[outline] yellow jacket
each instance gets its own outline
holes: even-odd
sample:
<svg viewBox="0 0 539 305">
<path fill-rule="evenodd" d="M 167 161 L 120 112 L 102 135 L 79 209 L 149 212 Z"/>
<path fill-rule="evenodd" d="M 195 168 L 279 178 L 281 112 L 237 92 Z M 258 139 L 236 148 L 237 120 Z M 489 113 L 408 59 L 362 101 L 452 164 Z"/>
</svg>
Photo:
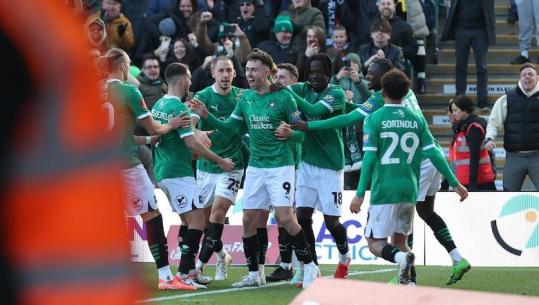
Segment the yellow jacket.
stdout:
<svg viewBox="0 0 539 305">
<path fill-rule="evenodd" d="M 135 41 L 131 22 L 122 14 L 117 18 L 110 21 L 106 21 L 101 15 L 101 11 L 95 14 L 95 15 L 105 21 L 106 27 L 107 36 L 106 40 L 107 48 L 111 48 L 115 47 L 120 48 L 126 51 L 130 51 L 135 45 Z M 125 31 L 121 37 L 117 29 L 121 26 L 125 26 L 126 27 Z"/>
</svg>

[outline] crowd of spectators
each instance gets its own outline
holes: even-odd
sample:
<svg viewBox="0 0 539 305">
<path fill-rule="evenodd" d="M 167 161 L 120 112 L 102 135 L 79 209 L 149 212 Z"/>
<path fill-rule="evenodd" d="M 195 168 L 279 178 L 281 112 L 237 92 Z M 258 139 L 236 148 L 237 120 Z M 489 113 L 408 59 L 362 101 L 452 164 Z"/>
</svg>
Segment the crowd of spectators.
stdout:
<svg viewBox="0 0 539 305">
<path fill-rule="evenodd" d="M 306 81 L 306 64 L 311 57 L 320 53 L 327 53 L 334 62 L 331 83 L 340 85 L 346 92 L 347 102 L 356 104 L 364 101 L 373 93 L 367 88 L 364 76 L 369 66 L 377 58 L 388 58 L 397 69 L 403 70 L 414 82 L 414 90 L 418 95 L 426 92 L 426 55 L 434 40 L 437 21 L 435 1 L 421 0 L 279 0 L 275 1 L 251 0 L 84 0 L 84 30 L 92 50 L 92 57 L 102 54 L 111 47 L 119 47 L 130 54 L 134 65 L 140 67 L 141 73 L 134 75 L 133 81 L 137 83 L 149 107 L 167 91 L 162 73 L 167 65 L 176 61 L 189 65 L 193 76 L 191 91 L 196 92 L 211 84 L 211 61 L 214 56 L 224 54 L 232 59 L 237 75 L 233 85 L 244 88 L 248 86 L 244 71 L 247 54 L 255 47 L 268 52 L 277 64 L 283 64 L 297 81 Z M 474 50 L 477 73 L 477 105 L 480 110 L 487 109 L 488 83 L 487 56 L 488 46 L 495 43 L 494 14 L 494 0 L 465 1 L 461 0 L 445 0 L 447 19 L 441 40 L 455 40 L 455 79 L 457 96 L 466 94 L 469 50 Z M 531 20 L 539 20 L 538 4 L 530 0 L 512 1 L 507 22 L 513 22 L 520 18 L 531 21 L 520 25 L 520 55 L 510 63 L 519 64 L 529 61 L 529 50 L 533 27 Z M 347 171 L 356 170 L 361 159 L 361 126 L 352 126 L 342 131 L 347 143 Z"/>
</svg>

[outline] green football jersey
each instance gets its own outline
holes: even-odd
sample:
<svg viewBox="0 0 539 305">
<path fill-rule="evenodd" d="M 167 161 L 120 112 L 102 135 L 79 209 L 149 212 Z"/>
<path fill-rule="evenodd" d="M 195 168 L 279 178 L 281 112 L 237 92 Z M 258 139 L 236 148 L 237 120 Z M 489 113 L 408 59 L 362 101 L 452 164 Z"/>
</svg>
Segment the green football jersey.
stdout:
<svg viewBox="0 0 539 305">
<path fill-rule="evenodd" d="M 210 150 L 223 158 L 231 158 L 235 165 L 235 169 L 244 169 L 244 160 L 242 152 L 242 142 L 241 137 L 242 133 L 234 132 L 228 132 L 220 130 L 215 130 L 209 126 L 204 120 L 199 120 L 199 130 L 214 130 L 213 134 L 209 137 L 212 143 Z M 228 119 L 234 110 L 238 101 L 241 96 L 242 89 L 233 86 L 230 92 L 226 95 L 221 95 L 217 93 L 214 84 L 196 93 L 194 97 L 203 103 L 211 114 L 220 120 L 225 121 Z M 217 164 L 201 157 L 197 162 L 197 169 L 205 172 L 214 173 L 221 173 L 223 172 Z"/>
<path fill-rule="evenodd" d="M 132 167 L 142 163 L 136 153 L 138 149 L 134 141 L 134 132 L 135 124 L 137 119 L 143 119 L 151 114 L 146 106 L 141 93 L 136 87 L 130 84 L 126 84 L 119 80 L 114 79 L 112 80 L 107 80 L 106 87 L 106 106 L 111 105 L 114 116 L 114 121 L 112 125 L 114 133 L 118 135 L 120 139 L 120 148 L 122 156 L 127 163 L 128 167 Z"/>
<path fill-rule="evenodd" d="M 371 183 L 371 204 L 416 203 L 418 195 L 418 183 L 420 175 L 420 168 L 422 157 L 421 151 L 434 148 L 435 144 L 428 128 L 426 121 L 415 112 L 401 104 L 397 105 L 387 104 L 385 106 L 368 116 L 364 123 L 364 144 L 363 151 L 368 152 L 376 152 L 376 160 Z"/>
<path fill-rule="evenodd" d="M 167 178 L 193 177 L 192 162 L 192 154 L 190 150 L 182 139 L 193 134 L 192 127 L 176 129 L 162 136 L 157 145 L 153 147 L 153 151 L 154 171 L 155 177 L 158 182 Z M 188 107 L 182 103 L 178 97 L 166 94 L 156 102 L 151 112 L 154 119 L 162 124 L 168 123 L 169 119 L 182 113 L 190 114 Z"/>
<path fill-rule="evenodd" d="M 302 161 L 321 168 L 325 168 L 335 170 L 341 170 L 344 166 L 344 146 L 342 136 L 342 131 L 339 129 L 329 129 L 327 130 L 308 130 L 305 135 L 305 139 L 302 146 Z M 325 90 L 320 93 L 315 92 L 309 83 L 298 83 L 290 86 L 293 91 L 312 104 L 321 103 L 328 109 L 328 113 L 322 116 L 316 117 L 306 117 L 306 121 L 315 121 L 327 119 L 344 113 L 346 101 L 344 92 L 340 86 L 330 84 Z"/>
<path fill-rule="evenodd" d="M 261 168 L 273 168 L 291 165 L 294 165 L 293 146 L 297 143 L 290 140 L 284 141 L 278 141 L 274 133 L 276 128 L 280 125 L 281 121 L 291 123 L 299 119 L 299 113 L 295 99 L 285 90 L 281 90 L 260 95 L 254 90 L 248 89 L 243 95 L 231 116 L 232 119 L 239 120 L 243 122 L 249 134 L 249 143 L 250 153 L 249 166 Z"/>
</svg>

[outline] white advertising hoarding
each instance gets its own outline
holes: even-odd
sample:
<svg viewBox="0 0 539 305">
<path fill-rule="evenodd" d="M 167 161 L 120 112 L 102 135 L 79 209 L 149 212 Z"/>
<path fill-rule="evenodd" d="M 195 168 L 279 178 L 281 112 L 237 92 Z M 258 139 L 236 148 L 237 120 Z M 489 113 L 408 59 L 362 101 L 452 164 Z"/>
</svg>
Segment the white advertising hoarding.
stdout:
<svg viewBox="0 0 539 305">
<path fill-rule="evenodd" d="M 444 219 L 461 254 L 476 266 L 539 266 L 539 193 L 505 193 L 501 192 L 481 193 L 470 193 L 470 197 L 464 202 L 459 202 L 456 194 L 441 192 L 436 195 L 435 211 Z M 366 240 L 363 235 L 367 217 L 368 201 L 368 193 L 361 213 L 358 215 L 349 213 L 349 204 L 354 195 L 355 191 L 345 191 L 343 195 L 343 214 L 340 221 L 346 226 L 352 259 L 352 264 L 390 264 L 385 261 L 372 255 L 368 249 Z M 451 261 L 446 251 L 437 241 L 431 231 L 416 214 L 414 221 L 414 252 L 416 256 L 416 264 L 435 265 L 450 265 Z M 315 236 L 319 264 L 336 264 L 338 260 L 338 251 L 328 231 L 323 223 L 323 216 L 318 211 L 313 218 L 313 228 Z M 153 261 L 145 239 L 145 230 L 139 219 L 128 219 L 129 229 L 131 234 L 133 261 L 142 262 L 149 262 Z M 165 196 L 160 190 L 156 190 L 156 195 L 163 218 L 166 234 L 171 224 L 179 224 L 179 217 L 172 213 Z M 227 214 L 230 224 L 241 224 L 241 190 L 236 204 Z M 274 223 L 274 218 L 270 217 L 269 223 Z"/>
</svg>

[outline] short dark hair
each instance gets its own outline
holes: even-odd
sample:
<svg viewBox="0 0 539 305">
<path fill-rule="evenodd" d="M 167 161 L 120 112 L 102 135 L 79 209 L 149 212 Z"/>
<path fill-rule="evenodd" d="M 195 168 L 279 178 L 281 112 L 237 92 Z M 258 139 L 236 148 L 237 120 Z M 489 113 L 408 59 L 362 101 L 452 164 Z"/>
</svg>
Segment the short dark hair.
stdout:
<svg viewBox="0 0 539 305">
<path fill-rule="evenodd" d="M 381 81 L 383 93 L 388 97 L 395 100 L 400 100 L 407 94 L 410 85 L 410 81 L 406 75 L 401 71 L 396 69 L 392 69 L 392 70 L 388 72 L 383 76 Z"/>
<path fill-rule="evenodd" d="M 170 85 L 175 82 L 182 76 L 186 75 L 189 70 L 188 66 L 182 63 L 175 62 L 170 64 L 165 68 L 164 76 L 165 74 L 165 79 L 168 85 Z"/>
<path fill-rule="evenodd" d="M 373 22 L 370 28 L 370 32 L 372 33 L 380 31 L 380 32 L 387 33 L 391 33 L 392 28 L 390 24 L 386 19 L 382 18 Z"/>
<path fill-rule="evenodd" d="M 531 63 L 527 62 L 529 63 L 524 63 L 520 68 L 519 72 L 521 72 L 525 69 L 527 68 L 531 68 L 537 72 L 537 69 L 535 65 Z"/>
<path fill-rule="evenodd" d="M 157 60 L 158 64 L 160 61 L 159 57 L 153 54 L 147 54 L 143 56 L 142 63 L 142 67 L 144 67 L 146 61 L 149 60 Z"/>
<path fill-rule="evenodd" d="M 297 79 L 299 78 L 299 72 L 296 66 L 290 63 L 280 63 L 282 64 L 278 64 L 277 67 L 278 69 L 282 69 L 286 70 L 291 74 Z"/>
<path fill-rule="evenodd" d="M 310 70 L 310 66 L 313 61 L 320 61 L 322 64 L 324 68 L 325 74 L 330 77 L 331 77 L 333 69 L 333 63 L 331 57 L 325 53 L 317 53 L 309 58 L 308 63 L 309 70 Z"/>
<path fill-rule="evenodd" d="M 475 109 L 474 103 L 472 99 L 469 97 L 465 95 L 459 95 L 453 99 L 452 103 L 460 109 L 468 113 L 473 113 Z"/>
<path fill-rule="evenodd" d="M 257 48 L 254 48 L 249 54 L 247 58 L 247 61 L 259 60 L 265 66 L 271 71 L 274 65 L 274 63 L 272 57 L 267 53 Z"/>
<path fill-rule="evenodd" d="M 373 65 L 378 65 L 383 71 L 387 72 L 394 68 L 393 62 L 389 59 L 385 58 L 377 58 L 370 64 Z"/>
</svg>

